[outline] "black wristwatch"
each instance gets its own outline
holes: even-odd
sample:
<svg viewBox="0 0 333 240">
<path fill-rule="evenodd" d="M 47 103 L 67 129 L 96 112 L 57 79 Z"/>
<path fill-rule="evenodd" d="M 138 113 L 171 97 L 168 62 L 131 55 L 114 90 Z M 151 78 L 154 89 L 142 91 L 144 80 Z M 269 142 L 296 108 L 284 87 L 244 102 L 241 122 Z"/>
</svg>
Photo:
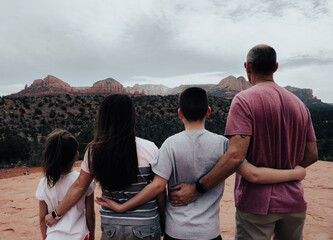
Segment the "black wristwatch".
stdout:
<svg viewBox="0 0 333 240">
<path fill-rule="evenodd" d="M 204 188 L 200 183 L 200 178 L 195 184 L 196 191 L 202 194 L 206 193 L 208 191 L 204 189 Z"/>
<path fill-rule="evenodd" d="M 52 214 L 53 218 L 57 220 L 61 218 L 62 216 L 57 214 L 56 210 L 55 208 L 52 212 Z"/>
</svg>

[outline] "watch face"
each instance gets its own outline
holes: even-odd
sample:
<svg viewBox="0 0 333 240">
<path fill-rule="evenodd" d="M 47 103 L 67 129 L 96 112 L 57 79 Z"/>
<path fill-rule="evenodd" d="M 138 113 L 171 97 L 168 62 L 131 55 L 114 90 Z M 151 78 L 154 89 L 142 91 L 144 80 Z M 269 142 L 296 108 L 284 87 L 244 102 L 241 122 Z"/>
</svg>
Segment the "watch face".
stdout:
<svg viewBox="0 0 333 240">
<path fill-rule="evenodd" d="M 55 218 L 57 217 L 55 211 L 52 211 L 52 215 L 54 219 Z"/>
</svg>

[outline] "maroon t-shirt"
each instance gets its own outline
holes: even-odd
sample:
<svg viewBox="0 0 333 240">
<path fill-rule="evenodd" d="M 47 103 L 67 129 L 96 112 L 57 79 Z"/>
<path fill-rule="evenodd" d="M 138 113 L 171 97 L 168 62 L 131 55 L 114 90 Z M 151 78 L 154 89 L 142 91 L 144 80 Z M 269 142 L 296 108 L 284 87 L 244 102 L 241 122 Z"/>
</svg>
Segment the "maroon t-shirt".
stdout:
<svg viewBox="0 0 333 240">
<path fill-rule="evenodd" d="M 258 167 L 267 167 L 279 169 L 292 169 L 303 160 L 306 142 L 316 141 L 315 135 L 310 114 L 306 106 L 293 94 L 278 85 L 272 84 L 261 83 L 241 92 L 234 97 L 230 109 L 225 132 L 225 136 L 236 135 L 250 135 L 251 139 L 247 155 L 247 160 L 254 165 Z M 235 204 L 238 209 L 251 213 L 258 214 L 266 214 L 269 212 L 296 212 L 306 210 L 307 204 L 304 198 L 304 191 L 301 182 L 297 181 L 275 184 L 268 184 L 262 185 L 250 183 L 238 174 L 236 174 L 235 187 Z"/>
</svg>

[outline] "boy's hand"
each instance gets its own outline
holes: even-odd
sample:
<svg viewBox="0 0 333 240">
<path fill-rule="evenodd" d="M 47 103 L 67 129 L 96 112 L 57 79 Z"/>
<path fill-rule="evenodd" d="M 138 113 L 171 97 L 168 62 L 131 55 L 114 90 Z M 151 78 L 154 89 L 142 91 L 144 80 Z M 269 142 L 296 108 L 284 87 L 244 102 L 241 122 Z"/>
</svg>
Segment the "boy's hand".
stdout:
<svg viewBox="0 0 333 240">
<path fill-rule="evenodd" d="M 197 199 L 201 194 L 196 191 L 195 184 L 183 184 L 185 183 L 172 187 L 174 188 L 170 188 L 171 191 L 169 193 L 169 201 L 172 205 L 177 207 L 189 204 L 190 203 Z"/>
<path fill-rule="evenodd" d="M 301 167 L 302 166 L 297 165 L 294 170 L 296 171 L 297 175 L 297 179 L 298 181 L 302 181 L 305 177 L 306 176 L 306 172 L 305 168 Z"/>
<path fill-rule="evenodd" d="M 96 197 L 95 202 L 100 205 L 108 208 L 114 211 L 118 212 L 120 213 L 125 211 L 122 209 L 122 205 L 114 201 L 109 199 L 102 196 L 100 197 Z"/>
</svg>

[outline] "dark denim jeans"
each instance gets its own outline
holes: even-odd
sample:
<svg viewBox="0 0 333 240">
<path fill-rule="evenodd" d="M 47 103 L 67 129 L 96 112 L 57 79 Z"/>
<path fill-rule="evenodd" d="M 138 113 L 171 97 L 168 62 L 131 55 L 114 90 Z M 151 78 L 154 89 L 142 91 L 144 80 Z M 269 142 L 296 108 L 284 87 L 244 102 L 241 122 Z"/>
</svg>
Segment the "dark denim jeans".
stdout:
<svg viewBox="0 0 333 240">
<path fill-rule="evenodd" d="M 102 233 L 101 240 L 121 239 L 128 240 L 135 240 L 139 239 L 148 240 L 160 240 L 161 238 L 161 231 L 159 223 L 154 224 L 156 225 L 140 226 L 128 226 L 109 224 L 102 223 L 101 226 Z"/>
</svg>

